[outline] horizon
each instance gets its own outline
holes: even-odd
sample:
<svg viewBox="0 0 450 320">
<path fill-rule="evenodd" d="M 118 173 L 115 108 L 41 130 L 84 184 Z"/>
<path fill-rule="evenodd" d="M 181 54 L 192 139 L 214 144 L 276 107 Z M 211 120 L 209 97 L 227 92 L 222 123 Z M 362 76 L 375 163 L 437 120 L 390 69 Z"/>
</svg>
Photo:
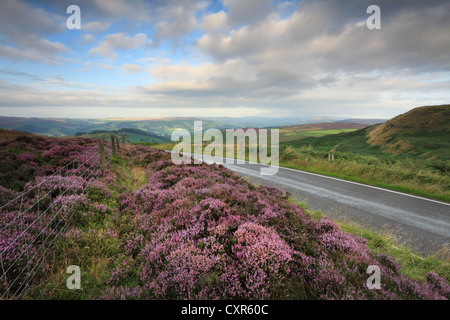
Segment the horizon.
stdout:
<svg viewBox="0 0 450 320">
<path fill-rule="evenodd" d="M 70 119 L 138 118 L 209 117 L 334 117 L 370 119 L 388 119 L 420 106 L 446 104 L 450 94 L 450 18 L 450 2 L 443 0 L 419 1 L 358 0 L 343 3 L 337 0 L 246 0 L 174 1 L 116 0 L 112 2 L 81 0 L 76 2 L 80 15 L 68 8 L 75 3 L 69 0 L 51 1 L 6 0 L 0 6 L 0 116 Z M 372 4 L 380 8 L 379 16 L 369 8 Z"/>
<path fill-rule="evenodd" d="M 132 121 L 155 120 L 161 120 L 184 119 L 242 119 L 246 118 L 253 119 L 258 118 L 263 119 L 267 119 L 271 118 L 280 119 L 292 118 L 292 116 L 279 117 L 247 116 L 226 117 L 226 116 L 187 116 L 159 117 L 116 117 L 94 118 L 90 118 L 64 117 L 66 118 L 58 117 L 36 116 L 16 116 L 0 115 L 0 118 L 21 118 L 32 119 L 37 118 L 37 119 L 60 120 L 113 120 Z M 339 123 L 339 119 L 344 120 L 359 120 L 388 120 L 387 118 L 367 117 L 348 117 L 344 116 L 338 117 L 313 116 L 309 117 L 298 117 L 305 119 L 322 121 L 328 119 Z"/>
</svg>

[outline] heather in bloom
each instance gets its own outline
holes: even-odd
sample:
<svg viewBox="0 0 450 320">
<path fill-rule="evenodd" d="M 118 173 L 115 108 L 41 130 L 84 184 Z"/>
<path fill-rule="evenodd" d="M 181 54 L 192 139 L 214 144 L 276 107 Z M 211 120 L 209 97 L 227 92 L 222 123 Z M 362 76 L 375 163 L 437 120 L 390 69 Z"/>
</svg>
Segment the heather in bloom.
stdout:
<svg viewBox="0 0 450 320">
<path fill-rule="evenodd" d="M 289 201 L 287 196 L 278 188 L 254 185 L 220 165 L 173 165 L 169 154 L 142 146 L 127 145 L 120 149 L 123 164 L 110 165 L 101 170 L 98 157 L 86 157 L 85 153 L 92 147 L 92 141 L 80 139 L 53 139 L 30 136 L 2 144 L 0 159 L 16 174 L 27 173 L 22 183 L 10 185 L 12 177 L 3 173 L 0 177 L 0 198 L 5 205 L 0 212 L 0 250 L 3 263 L 9 267 L 8 275 L 0 280 L 0 290 L 10 287 L 26 265 L 35 265 L 42 246 L 58 236 L 54 253 L 57 261 L 69 261 L 74 264 L 94 261 L 103 267 L 91 267 L 102 274 L 91 276 L 99 281 L 92 289 L 92 297 L 102 299 L 448 299 L 450 295 L 448 282 L 433 272 L 428 273 L 426 281 L 413 281 L 402 274 L 401 268 L 392 258 L 371 251 L 365 239 L 345 233 L 330 219 L 314 219 L 305 211 Z M 381 290 L 371 290 L 366 287 L 368 265 L 378 265 L 382 275 Z M 125 186 L 134 167 L 141 168 L 140 174 L 145 174 L 145 183 L 131 190 Z M 42 278 L 52 270 L 52 261 L 42 264 Z M 44 211 L 34 205 L 40 199 L 40 204 L 51 205 L 52 210 Z M 53 291 L 49 289 L 38 292 L 51 295 Z M 65 168 L 66 161 L 73 161 L 74 165 Z M 36 284 L 44 289 L 47 281 Z M 15 198 L 24 190 L 27 196 Z"/>
<path fill-rule="evenodd" d="M 131 232 L 122 235 L 125 240 L 124 251 L 138 271 L 132 290 L 139 292 L 139 298 L 160 299 L 268 299 L 286 296 L 306 299 L 435 299 L 448 297 L 444 279 L 436 280 L 430 275 L 430 283 L 418 284 L 405 278 L 400 272 L 399 266 L 387 257 L 375 254 L 369 250 L 366 240 L 345 233 L 330 219 L 315 220 L 297 206 L 287 201 L 287 197 L 279 189 L 265 186 L 255 187 L 222 166 L 212 165 L 174 165 L 158 156 L 158 160 L 147 165 L 148 183 L 136 191 L 121 194 L 119 198 L 121 214 L 130 216 L 132 225 Z M 381 290 L 366 289 L 367 267 L 372 264 L 381 266 L 384 284 Z M 129 277 L 119 263 L 117 272 L 110 278 L 116 293 L 120 284 L 125 287 Z M 133 298 L 133 294 L 119 297 Z"/>
</svg>

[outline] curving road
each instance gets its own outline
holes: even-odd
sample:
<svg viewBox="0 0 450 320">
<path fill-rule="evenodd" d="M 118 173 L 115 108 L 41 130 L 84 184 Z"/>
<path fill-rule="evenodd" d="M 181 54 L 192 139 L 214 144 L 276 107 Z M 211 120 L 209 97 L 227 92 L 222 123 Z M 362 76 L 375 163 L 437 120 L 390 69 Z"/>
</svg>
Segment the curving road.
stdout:
<svg viewBox="0 0 450 320">
<path fill-rule="evenodd" d="M 224 164 L 223 161 L 216 161 L 223 164 L 231 170 L 255 183 L 275 186 L 286 192 L 290 192 L 293 199 L 299 201 L 304 201 L 309 209 L 326 213 L 329 217 L 355 223 L 363 227 L 391 236 L 395 243 L 406 245 L 425 255 L 437 253 L 449 256 L 450 224 L 450 203 L 433 200 L 375 187 L 339 179 L 292 169 L 280 167 L 277 174 L 272 176 L 264 176 L 260 174 L 260 169 L 265 166 L 255 163 L 235 164 Z"/>
</svg>

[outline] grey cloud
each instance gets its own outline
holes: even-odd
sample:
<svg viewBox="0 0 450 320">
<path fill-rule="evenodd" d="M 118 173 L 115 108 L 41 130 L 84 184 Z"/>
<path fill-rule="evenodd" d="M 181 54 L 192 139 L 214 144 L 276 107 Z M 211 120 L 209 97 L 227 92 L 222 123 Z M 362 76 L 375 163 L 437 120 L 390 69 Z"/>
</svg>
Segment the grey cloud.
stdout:
<svg viewBox="0 0 450 320">
<path fill-rule="evenodd" d="M 251 63 L 257 64 L 267 60 L 280 67 L 320 71 L 368 72 L 379 69 L 399 69 L 408 68 L 420 71 L 450 70 L 450 21 L 449 17 L 450 5 L 448 1 L 368 1 L 326 1 L 322 0 L 314 1 L 305 0 L 299 4 L 296 11 L 289 17 L 281 21 L 268 18 L 264 24 L 249 25 L 221 35 L 205 34 L 197 43 L 200 49 L 219 61 L 239 58 Z M 364 23 L 368 17 L 366 11 L 368 4 L 378 3 L 382 11 L 382 30 L 369 30 Z"/>
<path fill-rule="evenodd" d="M 62 44 L 57 42 L 53 42 L 43 38 L 44 34 L 58 33 L 61 29 L 58 23 L 61 17 L 55 14 L 51 15 L 43 9 L 35 8 L 30 4 L 19 0 L 7 0 L 2 2 L 0 13 L 0 18 L 1 28 L 0 35 L 3 36 L 3 42 L 0 46 L 0 55 L 8 58 L 12 60 L 17 60 L 24 59 L 34 61 L 43 61 L 50 64 L 57 64 L 61 62 L 60 58 L 54 56 L 69 49 Z"/>
<path fill-rule="evenodd" d="M 228 8 L 228 16 L 229 22 L 233 25 L 245 25 L 257 23 L 267 17 L 271 12 L 271 0 L 244 0 L 246 1 L 238 0 L 224 0 L 223 2 L 224 6 Z"/>
<path fill-rule="evenodd" d="M 3 34 L 16 34 L 33 32 L 36 33 L 53 33 L 57 28 L 57 23 L 51 19 L 46 11 L 42 9 L 34 8 L 28 3 L 18 0 L 3 0 L 1 4 L 0 17 L 0 29 Z"/>
<path fill-rule="evenodd" d="M 18 71 L 17 71 L 7 68 L 2 68 L 1 70 L 0 68 L 0 73 L 17 77 L 22 77 L 29 78 L 33 80 L 42 80 L 42 78 L 38 76 L 29 73 Z"/>
</svg>

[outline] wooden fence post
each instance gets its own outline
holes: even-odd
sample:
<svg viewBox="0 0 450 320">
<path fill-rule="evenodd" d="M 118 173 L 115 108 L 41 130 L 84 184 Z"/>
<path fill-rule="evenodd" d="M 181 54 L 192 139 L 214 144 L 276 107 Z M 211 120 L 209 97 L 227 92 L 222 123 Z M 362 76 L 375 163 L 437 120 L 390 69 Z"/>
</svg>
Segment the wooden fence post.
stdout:
<svg viewBox="0 0 450 320">
<path fill-rule="evenodd" d="M 125 143 L 125 134 L 122 134 L 122 142 L 124 146 Z"/>
<path fill-rule="evenodd" d="M 330 162 L 334 161 L 334 153 L 333 152 L 329 152 L 328 155 L 328 161 Z"/>
<path fill-rule="evenodd" d="M 120 149 L 119 137 L 115 137 L 116 145 L 118 152 Z"/>
<path fill-rule="evenodd" d="M 104 141 L 105 143 L 104 139 L 100 139 L 99 148 L 100 149 L 101 163 L 102 168 L 104 167 L 106 160 L 104 148 Z"/>
<path fill-rule="evenodd" d="M 111 136 L 112 148 L 112 155 L 115 156 L 116 156 L 116 149 L 115 138 L 112 134 Z"/>
</svg>

